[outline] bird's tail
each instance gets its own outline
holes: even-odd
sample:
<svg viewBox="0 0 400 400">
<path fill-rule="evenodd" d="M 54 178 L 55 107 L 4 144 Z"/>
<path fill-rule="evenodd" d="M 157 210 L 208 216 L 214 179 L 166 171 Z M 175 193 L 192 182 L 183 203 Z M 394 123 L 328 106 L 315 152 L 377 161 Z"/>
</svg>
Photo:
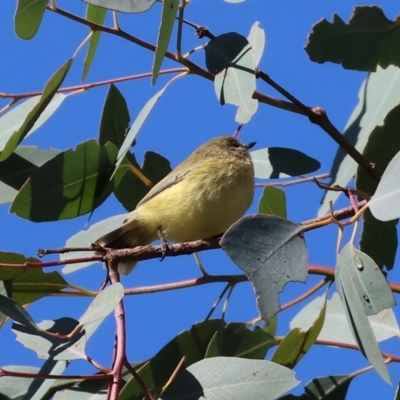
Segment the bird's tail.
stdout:
<svg viewBox="0 0 400 400">
<path fill-rule="evenodd" d="M 136 220 L 131 220 L 126 222 L 120 227 L 100 237 L 95 243 L 103 247 L 115 249 L 133 248 L 134 247 L 151 243 L 142 234 L 140 227 Z M 136 265 L 137 261 L 129 261 L 119 262 L 118 271 L 121 275 L 126 275 L 130 273 Z"/>
</svg>

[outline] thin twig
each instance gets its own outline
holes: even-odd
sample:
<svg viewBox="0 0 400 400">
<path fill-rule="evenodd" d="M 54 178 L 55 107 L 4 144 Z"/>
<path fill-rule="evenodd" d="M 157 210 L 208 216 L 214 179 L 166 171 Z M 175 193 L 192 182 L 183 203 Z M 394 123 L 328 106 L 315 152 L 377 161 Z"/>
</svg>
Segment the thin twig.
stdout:
<svg viewBox="0 0 400 400">
<path fill-rule="evenodd" d="M 114 314 L 116 323 L 116 347 L 114 355 L 113 366 L 112 371 L 113 379 L 110 385 L 108 396 L 109 396 L 110 400 L 117 400 L 118 398 L 122 376 L 122 370 L 126 354 L 126 338 L 125 315 L 123 301 L 122 298 L 114 310 Z M 120 277 L 118 271 L 118 262 L 108 262 L 109 277 L 112 284 L 120 282 Z"/>
<path fill-rule="evenodd" d="M 332 281 L 333 277 L 326 277 L 323 279 L 314 286 L 311 288 L 306 292 L 294 299 L 281 306 L 281 311 L 291 307 L 296 304 L 304 300 L 313 294 L 321 288 L 327 283 L 330 281 Z"/>
<path fill-rule="evenodd" d="M 313 181 L 317 179 L 324 179 L 329 177 L 331 175 L 328 173 L 324 173 L 319 175 L 307 177 L 300 177 L 297 179 L 289 181 L 272 183 L 256 183 L 255 186 L 258 187 L 265 187 L 269 186 L 276 187 L 285 187 L 293 185 L 300 184 Z"/>
<path fill-rule="evenodd" d="M 76 91 L 85 91 L 96 87 L 100 87 L 106 85 L 124 82 L 138 79 L 147 78 L 152 76 L 152 71 L 147 73 L 137 74 L 124 77 L 120 78 L 115 78 L 96 82 L 90 83 L 61 88 L 56 93 L 62 93 Z M 43 91 L 35 91 L 21 94 L 9 93 L 0 93 L 0 98 L 11 98 L 17 100 L 35 96 L 42 95 Z M 181 67 L 179 68 L 174 68 L 162 70 L 158 73 L 160 75 L 175 73 L 180 73 L 184 72 L 189 69 Z"/>
<path fill-rule="evenodd" d="M 380 174 L 376 169 L 374 164 L 370 163 L 341 133 L 330 121 L 325 110 L 319 107 L 308 107 L 270 78 L 267 74 L 262 71 L 258 70 L 256 76 L 262 79 L 289 100 L 307 116 L 311 122 L 321 127 L 325 132 L 329 134 L 334 141 L 345 150 L 347 154 L 353 158 L 371 177 L 377 181 L 380 179 Z"/>
</svg>

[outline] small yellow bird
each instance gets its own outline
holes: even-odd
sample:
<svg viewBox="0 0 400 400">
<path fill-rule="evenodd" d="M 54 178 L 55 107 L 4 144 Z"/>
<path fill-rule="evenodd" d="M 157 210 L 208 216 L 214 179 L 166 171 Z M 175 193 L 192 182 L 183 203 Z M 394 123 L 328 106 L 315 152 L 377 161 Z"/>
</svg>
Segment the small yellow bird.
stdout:
<svg viewBox="0 0 400 400">
<path fill-rule="evenodd" d="M 254 196 L 254 170 L 252 160 L 248 150 L 253 147 L 255 143 L 243 144 L 237 139 L 231 136 L 221 136 L 207 142 L 194 151 L 191 155 L 151 189 L 148 193 L 137 205 L 136 209 L 129 213 L 122 226 L 99 238 L 96 242 L 100 246 L 114 249 L 127 248 L 149 244 L 158 238 L 171 239 L 177 242 L 182 242 L 210 238 L 223 233 L 244 214 L 251 204 Z M 118 271 L 124 275 L 129 274 L 137 263 L 133 261 L 119 263 Z"/>
</svg>

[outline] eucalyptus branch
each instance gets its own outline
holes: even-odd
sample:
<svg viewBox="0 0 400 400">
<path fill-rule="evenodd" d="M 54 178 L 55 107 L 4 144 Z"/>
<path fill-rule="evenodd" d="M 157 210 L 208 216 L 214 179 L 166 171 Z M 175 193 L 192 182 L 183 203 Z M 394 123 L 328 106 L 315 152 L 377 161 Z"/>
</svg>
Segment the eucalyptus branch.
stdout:
<svg viewBox="0 0 400 400">
<path fill-rule="evenodd" d="M 292 180 L 284 182 L 270 183 L 256 183 L 255 186 L 258 187 L 266 187 L 270 186 L 275 187 L 285 187 L 304 183 L 313 181 L 319 179 L 324 179 L 329 177 L 331 175 L 328 173 L 324 173 L 315 176 L 305 177 L 300 177 L 297 179 Z"/>
<path fill-rule="evenodd" d="M 137 74 L 119 78 L 115 78 L 96 82 L 60 88 L 56 93 L 61 93 L 79 91 L 83 91 L 91 89 L 96 87 L 100 87 L 106 85 L 118 83 L 151 77 L 153 72 L 149 72 L 147 73 Z M 15 101 L 26 98 L 35 96 L 42 95 L 43 91 L 35 91 L 21 94 L 5 93 L 0 93 L 0 98 L 11 98 Z M 160 75 L 175 73 L 179 73 L 186 72 L 187 68 L 174 68 L 162 70 L 158 73 Z M 15 103 L 11 102 L 9 106 L 13 105 Z"/>
<path fill-rule="evenodd" d="M 126 335 L 125 316 L 123 300 L 120 301 L 114 310 L 114 314 L 116 323 L 116 345 L 113 362 L 112 373 L 113 378 L 109 385 L 108 398 L 111 400 L 117 400 L 120 389 L 120 384 L 122 377 L 122 370 L 126 354 Z M 109 275 L 111 283 L 120 283 L 120 277 L 118 271 L 118 262 L 107 263 Z"/>
<path fill-rule="evenodd" d="M 86 26 L 95 31 L 99 31 L 120 37 L 148 50 L 155 52 L 156 46 L 129 34 L 127 32 L 92 22 L 62 9 L 58 8 L 54 10 L 47 6 L 48 10 L 56 13 Z M 293 112 L 303 114 L 302 111 L 291 103 L 274 98 L 262 93 L 255 91 L 252 97 L 263 103 L 268 104 L 272 106 Z M 190 71 L 190 73 L 196 74 L 211 81 L 214 81 L 214 75 L 187 59 L 177 60 L 177 55 L 167 50 L 165 54 L 165 57 L 171 60 L 178 62 L 187 67 Z"/>
<path fill-rule="evenodd" d="M 331 281 L 332 283 L 333 277 L 329 277 L 327 276 L 311 288 L 306 292 L 294 299 L 281 306 L 281 311 L 282 311 L 295 305 L 309 297 L 316 292 L 326 284 Z"/>
<path fill-rule="evenodd" d="M 373 164 L 368 161 L 364 157 L 341 133 L 331 122 L 328 117 L 326 111 L 319 107 L 311 107 L 307 106 L 273 80 L 272 80 L 268 74 L 260 70 L 256 70 L 256 77 L 263 80 L 291 102 L 298 110 L 302 114 L 308 117 L 311 122 L 321 127 L 324 131 L 330 135 L 333 140 L 347 152 L 371 177 L 377 181 L 380 179 L 380 175 Z M 206 36 L 212 39 L 215 37 L 207 28 L 192 24 L 188 24 L 196 29 L 198 37 Z"/>
<path fill-rule="evenodd" d="M 0 367 L 0 377 L 4 376 L 15 377 L 34 379 L 58 379 L 62 380 L 69 379 L 76 379 L 80 381 L 87 380 L 98 380 L 111 379 L 111 376 L 97 374 L 87 375 L 64 375 L 42 374 L 30 373 L 24 372 L 10 371 Z"/>
</svg>

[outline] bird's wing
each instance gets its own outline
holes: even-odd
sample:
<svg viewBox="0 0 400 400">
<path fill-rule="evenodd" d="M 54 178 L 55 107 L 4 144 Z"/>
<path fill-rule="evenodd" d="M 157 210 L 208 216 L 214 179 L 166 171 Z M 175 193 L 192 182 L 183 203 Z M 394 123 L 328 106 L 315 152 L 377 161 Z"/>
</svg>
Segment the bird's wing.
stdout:
<svg viewBox="0 0 400 400">
<path fill-rule="evenodd" d="M 172 171 L 153 187 L 141 200 L 136 207 L 138 207 L 154 197 L 166 189 L 176 184 L 181 181 L 190 174 L 193 168 L 189 168 L 187 169 L 183 169 L 181 173 L 175 170 Z"/>
</svg>

